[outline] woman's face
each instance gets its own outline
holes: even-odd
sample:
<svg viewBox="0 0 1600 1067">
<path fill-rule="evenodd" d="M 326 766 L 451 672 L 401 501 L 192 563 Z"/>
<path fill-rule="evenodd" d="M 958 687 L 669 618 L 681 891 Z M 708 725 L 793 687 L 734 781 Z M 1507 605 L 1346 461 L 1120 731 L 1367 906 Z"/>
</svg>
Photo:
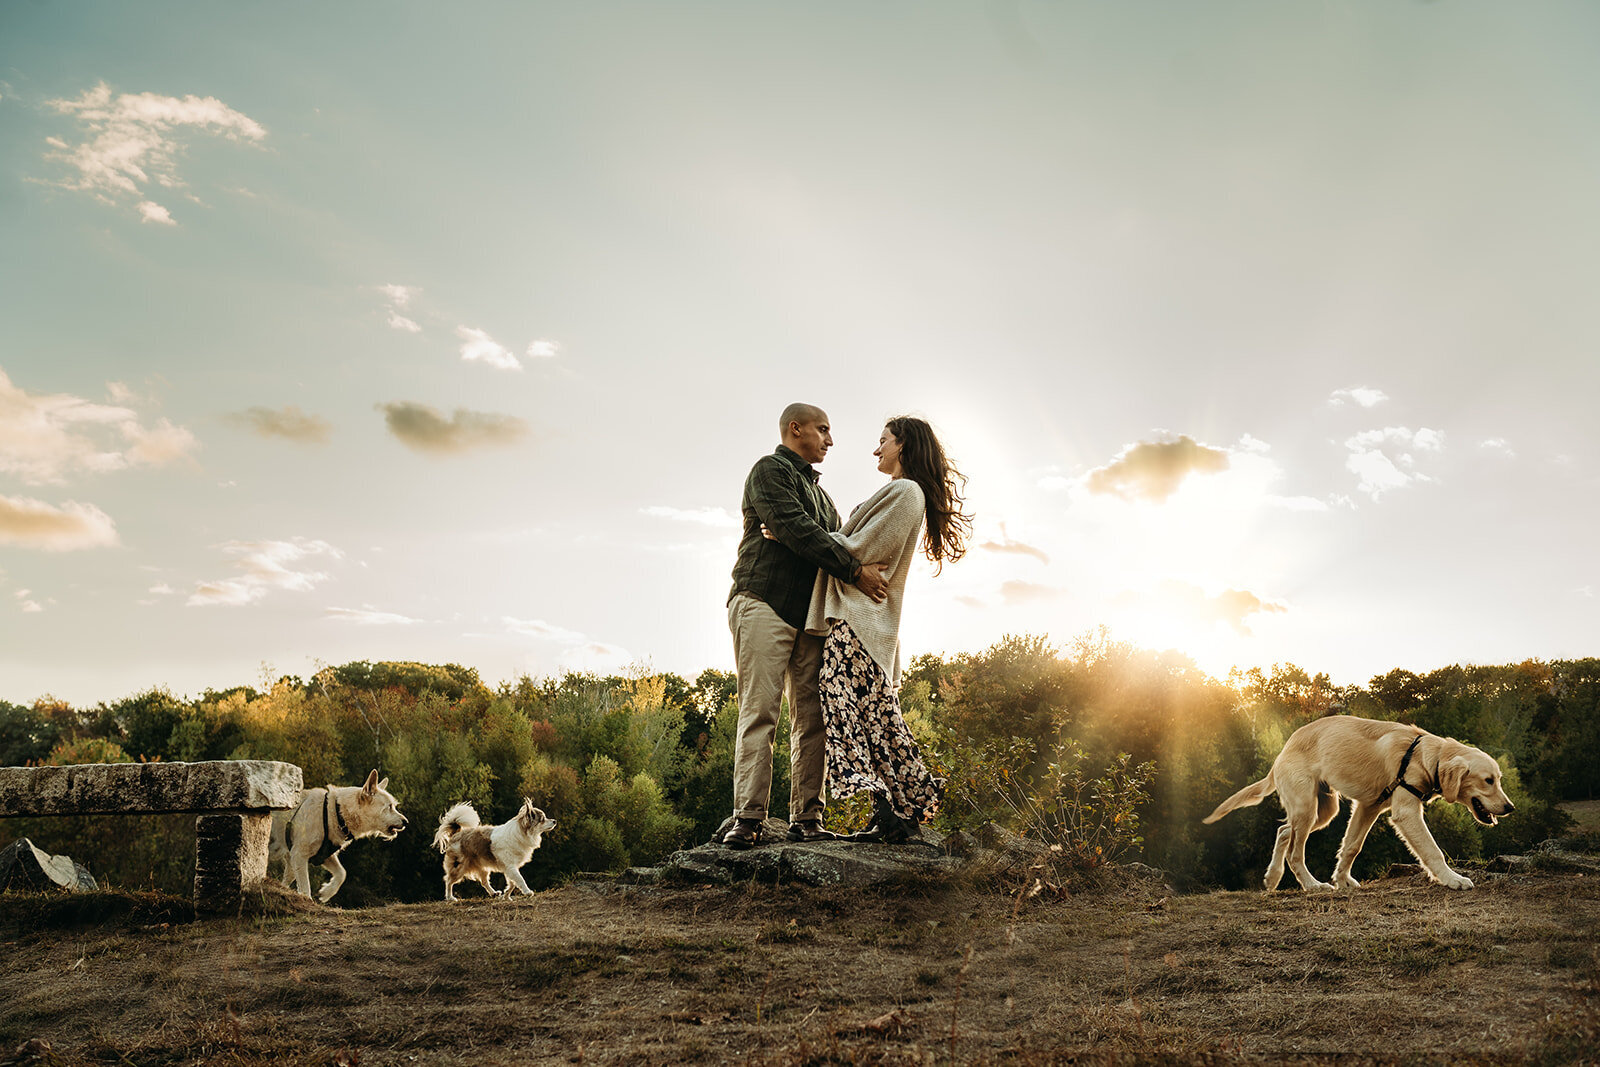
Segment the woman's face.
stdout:
<svg viewBox="0 0 1600 1067">
<path fill-rule="evenodd" d="M 904 474 L 900 459 L 901 446 L 899 441 L 886 426 L 880 438 L 879 444 L 874 454 L 878 459 L 877 470 L 893 478 L 899 478 Z"/>
</svg>

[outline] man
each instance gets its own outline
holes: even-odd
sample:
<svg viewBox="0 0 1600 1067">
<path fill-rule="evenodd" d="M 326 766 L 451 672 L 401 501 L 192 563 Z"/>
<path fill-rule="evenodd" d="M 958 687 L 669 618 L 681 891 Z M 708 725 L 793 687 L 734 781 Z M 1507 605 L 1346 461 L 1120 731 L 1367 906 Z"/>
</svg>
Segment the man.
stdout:
<svg viewBox="0 0 1600 1067">
<path fill-rule="evenodd" d="M 829 535 L 841 525 L 833 500 L 819 487 L 816 468 L 833 444 L 827 414 L 813 405 L 794 403 L 785 408 L 780 419 L 780 443 L 773 453 L 757 461 L 745 482 L 742 500 L 743 530 L 727 608 L 736 656 L 739 702 L 734 771 L 734 819 L 721 840 L 728 848 L 745 849 L 757 844 L 770 801 L 773 745 L 786 681 L 791 721 L 790 841 L 816 841 L 834 837 L 822 828 L 825 739 L 818 684 L 823 641 L 803 629 L 818 569 L 857 586 L 875 600 L 883 600 L 887 584 L 878 566 L 857 561 Z"/>
</svg>

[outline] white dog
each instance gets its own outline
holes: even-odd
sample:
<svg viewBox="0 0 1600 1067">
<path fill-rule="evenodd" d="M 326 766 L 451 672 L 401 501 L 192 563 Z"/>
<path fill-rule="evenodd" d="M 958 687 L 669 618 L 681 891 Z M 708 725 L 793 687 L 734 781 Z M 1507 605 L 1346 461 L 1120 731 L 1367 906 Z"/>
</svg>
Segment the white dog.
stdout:
<svg viewBox="0 0 1600 1067">
<path fill-rule="evenodd" d="M 507 895 L 513 887 L 525 894 L 533 893 L 520 874 L 520 867 L 526 864 L 541 843 L 543 833 L 558 825 L 525 797 L 523 806 L 513 819 L 493 827 L 483 826 L 477 813 L 468 802 L 457 803 L 444 814 L 433 842 L 443 856 L 445 899 L 454 901 L 453 885 L 469 879 L 478 881 L 491 896 Z M 489 876 L 496 870 L 505 876 L 506 886 L 502 892 L 494 890 Z"/>
<path fill-rule="evenodd" d="M 394 796 L 387 791 L 387 777 L 380 782 L 374 769 L 363 786 L 314 788 L 304 791 L 298 805 L 293 810 L 274 812 L 269 847 L 269 862 L 283 862 L 282 882 L 287 885 L 294 883 L 300 894 L 310 897 L 310 864 L 317 863 L 331 875 L 316 896 L 324 904 L 337 893 L 347 877 L 338 854 L 356 839 L 375 835 L 390 841 L 407 825 Z"/>
<path fill-rule="evenodd" d="M 1375 820 L 1387 810 L 1397 832 L 1432 880 L 1452 889 L 1473 889 L 1473 881 L 1451 869 L 1424 821 L 1424 804 L 1436 796 L 1467 806 L 1478 823 L 1489 826 L 1515 809 L 1504 791 L 1498 762 L 1480 750 L 1452 739 L 1437 737 L 1413 725 L 1333 714 L 1296 729 L 1276 759 L 1268 775 L 1225 800 L 1203 822 L 1212 823 L 1237 808 L 1255 805 L 1276 790 L 1286 812 L 1264 880 L 1266 889 L 1275 889 L 1283 876 L 1285 860 L 1305 890 L 1359 887 L 1350 870 Z M 1351 798 L 1352 808 L 1330 885 L 1315 879 L 1306 868 L 1304 854 L 1309 834 L 1326 826 L 1337 814 L 1341 795 Z"/>
</svg>

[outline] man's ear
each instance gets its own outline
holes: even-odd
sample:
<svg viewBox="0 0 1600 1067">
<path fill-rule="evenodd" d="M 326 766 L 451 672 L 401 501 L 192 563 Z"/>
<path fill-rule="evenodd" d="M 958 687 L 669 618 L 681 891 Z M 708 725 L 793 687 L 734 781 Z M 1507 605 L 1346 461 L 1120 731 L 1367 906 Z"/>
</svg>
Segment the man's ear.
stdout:
<svg viewBox="0 0 1600 1067">
<path fill-rule="evenodd" d="M 1456 756 L 1442 763 L 1439 768 L 1439 785 L 1442 797 L 1448 803 L 1461 803 L 1461 791 L 1469 770 L 1469 763 L 1464 757 Z"/>
</svg>

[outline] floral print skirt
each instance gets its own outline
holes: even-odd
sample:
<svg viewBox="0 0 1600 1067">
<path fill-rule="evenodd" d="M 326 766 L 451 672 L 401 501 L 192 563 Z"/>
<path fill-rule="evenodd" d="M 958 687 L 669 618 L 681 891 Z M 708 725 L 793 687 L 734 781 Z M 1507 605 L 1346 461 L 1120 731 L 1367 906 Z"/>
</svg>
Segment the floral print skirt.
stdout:
<svg viewBox="0 0 1600 1067">
<path fill-rule="evenodd" d="M 825 639 L 819 676 L 821 703 L 826 730 L 826 770 L 829 795 L 847 797 L 866 790 L 884 795 L 897 815 L 917 825 L 937 812 L 942 794 L 941 783 L 930 774 L 902 715 L 898 698 L 884 673 L 845 621 L 837 619 Z"/>
</svg>

